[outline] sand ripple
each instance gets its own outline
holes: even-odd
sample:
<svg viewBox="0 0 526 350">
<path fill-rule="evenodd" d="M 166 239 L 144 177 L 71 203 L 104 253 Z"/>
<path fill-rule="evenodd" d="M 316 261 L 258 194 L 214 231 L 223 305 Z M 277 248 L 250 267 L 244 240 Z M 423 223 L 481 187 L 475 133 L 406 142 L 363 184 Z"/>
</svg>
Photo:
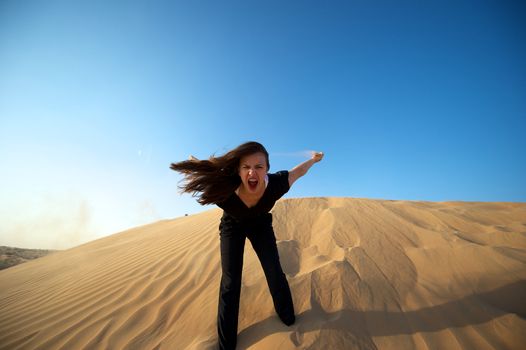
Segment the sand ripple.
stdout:
<svg viewBox="0 0 526 350">
<path fill-rule="evenodd" d="M 425 202 L 389 201 L 346 198 L 303 198 L 280 200 L 272 212 L 282 265 L 290 283 L 298 317 L 292 328 L 282 325 L 275 314 L 262 270 L 250 244 L 246 245 L 242 295 L 239 319 L 239 349 L 467 349 L 520 349 L 526 342 L 526 231 L 526 203 Z M 215 342 L 215 323 L 220 274 L 218 225 L 221 211 L 214 209 L 197 215 L 162 221 L 123 232 L 0 271 L 0 349 L 212 349 Z"/>
</svg>

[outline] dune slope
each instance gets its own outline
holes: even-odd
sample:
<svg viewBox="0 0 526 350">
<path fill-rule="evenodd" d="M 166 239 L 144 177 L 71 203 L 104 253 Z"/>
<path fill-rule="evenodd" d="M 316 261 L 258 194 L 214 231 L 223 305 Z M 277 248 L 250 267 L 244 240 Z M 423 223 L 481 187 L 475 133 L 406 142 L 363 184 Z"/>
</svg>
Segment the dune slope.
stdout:
<svg viewBox="0 0 526 350">
<path fill-rule="evenodd" d="M 239 325 L 238 349 L 518 349 L 526 343 L 526 212 L 525 203 L 424 202 L 390 201 L 330 197 L 280 200 L 273 210 L 274 226 L 283 267 L 291 286 L 297 315 L 297 324 L 287 328 L 277 319 L 262 270 L 250 244 L 246 243 Z M 220 274 L 218 225 L 222 210 L 213 209 L 200 214 L 155 223 L 123 232 L 0 271 L 0 349 L 213 349 L 216 337 L 215 323 Z"/>
</svg>

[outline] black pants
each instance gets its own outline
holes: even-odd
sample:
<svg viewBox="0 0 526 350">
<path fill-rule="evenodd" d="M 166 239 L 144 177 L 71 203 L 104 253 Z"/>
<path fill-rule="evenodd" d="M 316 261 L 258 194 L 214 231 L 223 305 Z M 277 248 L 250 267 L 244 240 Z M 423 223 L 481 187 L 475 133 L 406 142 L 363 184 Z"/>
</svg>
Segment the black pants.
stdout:
<svg viewBox="0 0 526 350">
<path fill-rule="evenodd" d="M 272 217 L 269 213 L 270 219 L 250 226 L 220 224 L 220 242 L 222 275 L 220 287 L 217 325 L 220 349 L 235 349 L 237 341 L 237 332 L 239 307 L 245 239 L 249 239 L 262 265 L 274 304 L 275 310 L 284 324 L 290 325 L 295 322 L 293 303 L 289 286 L 281 267 L 274 232 L 272 226 Z"/>
</svg>

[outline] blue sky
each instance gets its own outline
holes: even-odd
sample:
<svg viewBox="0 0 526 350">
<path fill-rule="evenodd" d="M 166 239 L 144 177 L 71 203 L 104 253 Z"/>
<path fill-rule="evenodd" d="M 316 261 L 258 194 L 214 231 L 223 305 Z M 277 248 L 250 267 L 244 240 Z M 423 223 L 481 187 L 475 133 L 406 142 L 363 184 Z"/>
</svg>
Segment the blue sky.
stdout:
<svg viewBox="0 0 526 350">
<path fill-rule="evenodd" d="M 0 1 L 0 197 L 0 244 L 30 247 L 65 248 L 137 225 L 207 210 L 212 206 L 201 207 L 190 195 L 179 195 L 177 187 L 180 176 L 168 169 L 170 162 L 184 160 L 190 153 L 201 158 L 224 152 L 250 139 L 264 143 L 271 155 L 271 171 L 289 169 L 306 159 L 294 153 L 306 150 L 323 150 L 327 156 L 297 183 L 285 197 L 340 196 L 405 200 L 526 201 L 526 45 L 526 4 L 521 1 L 39 1 Z"/>
</svg>

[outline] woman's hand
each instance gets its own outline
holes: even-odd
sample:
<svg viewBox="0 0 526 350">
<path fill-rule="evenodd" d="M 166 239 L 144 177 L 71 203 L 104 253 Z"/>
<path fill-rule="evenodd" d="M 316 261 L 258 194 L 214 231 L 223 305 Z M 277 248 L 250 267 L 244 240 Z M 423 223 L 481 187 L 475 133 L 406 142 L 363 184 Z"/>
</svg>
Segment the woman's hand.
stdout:
<svg viewBox="0 0 526 350">
<path fill-rule="evenodd" d="M 316 163 L 322 160 L 322 159 L 324 155 L 324 153 L 322 152 L 312 152 L 312 156 L 311 159 L 313 159 L 315 163 Z"/>
</svg>

